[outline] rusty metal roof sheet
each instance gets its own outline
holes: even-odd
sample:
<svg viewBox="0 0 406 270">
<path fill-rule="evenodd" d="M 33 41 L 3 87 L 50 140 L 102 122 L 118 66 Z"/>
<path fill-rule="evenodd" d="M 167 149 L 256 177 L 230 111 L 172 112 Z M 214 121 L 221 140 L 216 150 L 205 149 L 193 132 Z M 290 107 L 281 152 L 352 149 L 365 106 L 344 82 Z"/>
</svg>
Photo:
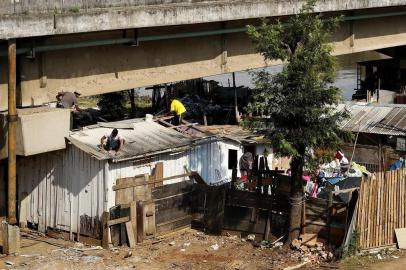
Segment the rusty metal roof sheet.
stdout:
<svg viewBox="0 0 406 270">
<path fill-rule="evenodd" d="M 197 126 L 200 130 L 204 131 L 206 136 L 215 135 L 225 139 L 229 139 L 241 143 L 268 143 L 269 141 L 264 138 L 264 133 L 253 131 L 254 130 L 244 129 L 243 127 L 236 125 L 213 125 L 209 126 Z"/>
<path fill-rule="evenodd" d="M 400 136 L 406 136 L 406 105 L 397 105 L 392 104 L 384 105 L 374 105 L 352 104 L 345 104 L 338 107 L 339 111 L 345 108 L 350 112 L 351 117 L 342 123 L 342 128 L 349 131 L 365 133 Z"/>
<path fill-rule="evenodd" d="M 101 123 L 97 125 L 91 126 L 79 131 L 72 132 L 67 139 L 72 142 L 75 146 L 88 153 L 100 160 L 106 160 L 110 159 L 114 162 L 140 158 L 154 155 L 162 153 L 175 152 L 188 148 L 191 144 L 191 139 L 172 129 L 164 127 L 156 123 L 138 119 L 134 120 L 129 120 L 110 123 Z M 113 128 L 117 128 L 120 134 L 125 140 L 124 146 L 118 155 L 112 155 L 105 151 L 99 148 L 101 137 L 106 134 L 110 134 Z"/>
</svg>

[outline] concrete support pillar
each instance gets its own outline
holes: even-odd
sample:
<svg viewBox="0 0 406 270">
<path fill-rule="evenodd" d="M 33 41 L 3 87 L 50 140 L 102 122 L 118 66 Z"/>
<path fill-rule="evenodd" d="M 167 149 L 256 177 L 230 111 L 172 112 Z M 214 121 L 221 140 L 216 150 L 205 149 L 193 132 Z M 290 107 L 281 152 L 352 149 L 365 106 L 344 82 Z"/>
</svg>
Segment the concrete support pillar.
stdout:
<svg viewBox="0 0 406 270">
<path fill-rule="evenodd" d="M 14 225 L 17 223 L 16 214 L 16 137 L 17 119 L 18 119 L 16 107 L 16 40 L 9 40 L 8 47 L 8 66 L 9 70 L 8 87 L 8 220 L 9 224 Z"/>
<path fill-rule="evenodd" d="M 3 248 L 3 253 L 8 255 L 11 254 L 18 254 L 20 251 L 20 231 L 18 226 L 13 226 L 7 223 L 8 222 L 3 222 L 2 225 L 2 232 L 3 240 L 2 238 Z"/>
</svg>

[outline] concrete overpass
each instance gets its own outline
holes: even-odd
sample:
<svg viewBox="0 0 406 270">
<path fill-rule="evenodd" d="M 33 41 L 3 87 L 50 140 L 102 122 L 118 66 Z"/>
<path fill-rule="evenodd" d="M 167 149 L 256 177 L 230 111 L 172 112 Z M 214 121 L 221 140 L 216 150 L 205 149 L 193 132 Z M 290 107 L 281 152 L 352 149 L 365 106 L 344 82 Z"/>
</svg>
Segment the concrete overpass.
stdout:
<svg viewBox="0 0 406 270">
<path fill-rule="evenodd" d="M 265 17 L 282 20 L 287 16 L 297 13 L 304 1 L 266 0 L 231 0 L 227 1 L 211 0 L 202 1 L 198 0 L 123 0 L 111 1 L 89 0 L 38 0 L 34 2 L 27 0 L 0 0 L 0 50 L 0 110 L 7 109 L 7 53 L 7 40 L 15 39 L 17 43 L 17 102 L 19 106 L 40 105 L 54 99 L 57 91 L 78 89 L 86 95 L 91 95 L 230 72 L 262 67 L 268 64 L 256 53 L 245 33 L 245 25 L 259 23 L 258 18 Z M 332 37 L 331 41 L 335 48 L 335 54 L 340 55 L 406 45 L 406 0 L 320 0 L 316 10 L 329 16 L 344 15 L 344 20 L 340 28 Z"/>
</svg>

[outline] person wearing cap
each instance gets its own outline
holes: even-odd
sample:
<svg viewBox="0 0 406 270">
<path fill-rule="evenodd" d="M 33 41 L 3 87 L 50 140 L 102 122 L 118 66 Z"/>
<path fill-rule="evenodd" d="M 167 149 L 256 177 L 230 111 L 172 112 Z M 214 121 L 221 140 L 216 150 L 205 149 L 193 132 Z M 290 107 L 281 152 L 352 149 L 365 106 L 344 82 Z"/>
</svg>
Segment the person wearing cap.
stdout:
<svg viewBox="0 0 406 270">
<path fill-rule="evenodd" d="M 77 99 L 81 94 L 79 91 L 69 92 L 62 91 L 57 93 L 56 99 L 58 100 L 58 104 L 57 107 L 60 108 L 66 108 L 73 109 L 77 111 L 81 111 L 78 105 L 77 100 Z"/>
<path fill-rule="evenodd" d="M 110 134 L 108 133 L 107 133 L 100 139 L 101 147 L 108 151 L 114 151 L 117 153 L 121 150 L 124 143 L 124 139 L 118 133 L 118 131 L 115 127 Z"/>
</svg>

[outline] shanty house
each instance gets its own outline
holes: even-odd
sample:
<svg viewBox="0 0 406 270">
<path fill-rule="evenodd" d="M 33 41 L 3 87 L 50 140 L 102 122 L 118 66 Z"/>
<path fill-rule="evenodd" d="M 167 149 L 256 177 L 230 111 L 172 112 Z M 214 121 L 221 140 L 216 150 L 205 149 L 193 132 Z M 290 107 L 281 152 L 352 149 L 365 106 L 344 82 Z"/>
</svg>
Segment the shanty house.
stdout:
<svg viewBox="0 0 406 270">
<path fill-rule="evenodd" d="M 406 105 L 396 104 L 375 105 L 357 104 L 340 104 L 339 110 L 347 109 L 350 114 L 350 118 L 341 124 L 342 130 L 351 131 L 356 139 L 355 143 L 348 143 L 343 146 L 343 150 L 349 159 L 354 152 L 353 161 L 366 166 L 369 171 L 374 172 L 387 170 L 391 164 L 400 158 L 406 156 Z"/>
<path fill-rule="evenodd" d="M 208 184 L 216 184 L 230 180 L 232 171 L 230 167 L 229 156 L 230 150 L 237 155 L 232 158 L 238 160 L 243 153 L 243 146 L 237 140 L 227 140 L 219 136 L 201 136 L 195 139 L 171 128 L 165 127 L 155 122 L 136 119 L 110 123 L 102 123 L 73 132 L 67 137 L 67 145 L 66 149 L 26 157 L 18 158 L 18 193 L 20 224 L 25 222 L 38 226 L 39 231 L 45 231 L 49 228 L 68 232 L 81 234 L 99 238 L 101 233 L 101 219 L 103 212 L 108 210 L 115 205 L 115 194 L 113 187 L 118 179 L 146 174 L 154 176 L 158 162 L 162 165 L 161 177 L 166 178 L 184 174 L 186 169 L 198 172 Z M 124 146 L 120 155 L 113 155 L 99 149 L 100 140 L 103 135 L 111 132 L 112 128 L 117 128 L 125 140 Z M 164 185 L 186 180 L 187 176 L 162 182 Z"/>
</svg>

